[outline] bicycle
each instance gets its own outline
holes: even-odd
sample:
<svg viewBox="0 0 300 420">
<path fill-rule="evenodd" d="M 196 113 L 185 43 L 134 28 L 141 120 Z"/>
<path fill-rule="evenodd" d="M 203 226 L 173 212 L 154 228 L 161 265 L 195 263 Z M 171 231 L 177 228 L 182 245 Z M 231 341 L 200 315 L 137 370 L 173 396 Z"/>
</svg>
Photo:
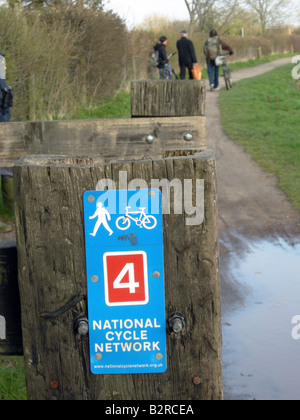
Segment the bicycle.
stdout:
<svg viewBox="0 0 300 420">
<path fill-rule="evenodd" d="M 167 56 L 167 59 L 166 66 L 164 70 L 164 79 L 167 80 L 173 80 L 173 78 L 172 74 L 174 74 L 177 81 L 178 77 L 175 71 L 170 62 L 170 58 L 171 58 L 178 53 L 174 52 Z"/>
<path fill-rule="evenodd" d="M 120 230 L 124 231 L 130 228 L 131 224 L 131 221 L 135 222 L 138 227 L 143 228 L 143 227 L 149 230 L 150 230 L 154 229 L 157 225 L 157 220 L 154 216 L 148 215 L 147 216 L 145 212 L 146 208 L 140 208 L 139 211 L 128 211 L 132 208 L 130 207 L 126 207 L 126 212 L 125 216 L 122 216 L 117 219 L 116 224 L 117 228 Z M 133 215 L 141 215 L 138 217 L 133 217 Z"/>
<path fill-rule="evenodd" d="M 226 55 L 230 55 L 230 53 L 216 57 L 216 65 L 218 66 L 222 66 L 223 68 L 223 72 L 226 88 L 228 90 L 230 90 L 233 86 L 232 82 L 231 73 L 227 63 Z"/>
</svg>

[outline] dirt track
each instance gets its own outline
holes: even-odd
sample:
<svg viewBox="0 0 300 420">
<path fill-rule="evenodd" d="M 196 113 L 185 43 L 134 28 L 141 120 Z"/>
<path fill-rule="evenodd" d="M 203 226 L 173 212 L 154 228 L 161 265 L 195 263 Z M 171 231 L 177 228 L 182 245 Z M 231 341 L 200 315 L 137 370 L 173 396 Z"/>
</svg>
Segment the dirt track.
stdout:
<svg viewBox="0 0 300 420">
<path fill-rule="evenodd" d="M 277 180 L 275 176 L 265 173 L 255 161 L 242 148 L 231 141 L 222 130 L 220 109 L 218 104 L 219 94 L 215 92 L 207 92 L 207 128 L 208 148 L 213 149 L 217 159 L 218 167 L 219 226 L 221 249 L 221 267 L 223 299 L 223 311 L 230 309 L 237 299 L 241 297 L 237 285 L 232 283 L 231 277 L 227 270 L 228 262 L 228 256 L 242 252 L 247 250 L 248 241 L 261 239 L 272 236 L 279 236 L 284 238 L 288 241 L 300 240 L 300 217 L 299 212 L 295 211 L 284 193 L 277 188 Z M 253 68 L 242 70 L 232 74 L 233 83 L 246 78 L 254 77 L 291 62 L 291 58 L 287 58 Z M 225 85 L 222 78 L 221 86 Z"/>
</svg>

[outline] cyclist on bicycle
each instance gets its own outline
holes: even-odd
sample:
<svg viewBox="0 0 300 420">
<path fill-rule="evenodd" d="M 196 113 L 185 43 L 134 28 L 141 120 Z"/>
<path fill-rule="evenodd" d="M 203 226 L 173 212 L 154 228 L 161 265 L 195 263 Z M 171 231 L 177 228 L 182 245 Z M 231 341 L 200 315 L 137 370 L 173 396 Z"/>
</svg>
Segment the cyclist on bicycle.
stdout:
<svg viewBox="0 0 300 420">
<path fill-rule="evenodd" d="M 217 31 L 213 29 L 210 31 L 210 35 L 204 46 L 204 53 L 206 57 L 207 65 L 209 80 L 211 91 L 219 91 L 219 67 L 216 63 L 216 58 L 222 54 L 222 50 L 229 51 L 230 55 L 234 54 L 234 53 L 231 47 L 219 38 Z"/>
</svg>

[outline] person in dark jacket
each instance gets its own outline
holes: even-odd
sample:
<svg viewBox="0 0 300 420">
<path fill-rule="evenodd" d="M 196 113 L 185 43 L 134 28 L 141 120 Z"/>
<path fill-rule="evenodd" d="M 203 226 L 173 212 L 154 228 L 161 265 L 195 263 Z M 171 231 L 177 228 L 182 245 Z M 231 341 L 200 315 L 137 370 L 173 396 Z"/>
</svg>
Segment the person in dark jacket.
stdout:
<svg viewBox="0 0 300 420">
<path fill-rule="evenodd" d="M 13 168 L 0 168 L 1 186 L 2 198 L 5 210 L 11 213 L 13 212 L 14 204 L 13 178 Z M 6 83 L 6 67 L 5 56 L 0 51 L 0 122 L 10 122 L 11 113 L 9 108 L 3 106 L 4 93 L 4 89 L 8 87 Z M 4 233 L 12 231 L 12 226 L 6 224 L 0 221 L 0 233 Z"/>
<path fill-rule="evenodd" d="M 197 62 L 197 58 L 195 52 L 194 46 L 191 40 L 188 39 L 188 35 L 187 31 L 182 31 L 180 35 L 181 35 L 181 39 L 177 41 L 177 48 L 179 56 L 180 76 L 180 80 L 184 80 L 186 76 L 186 68 L 189 72 L 189 77 L 191 81 L 193 78 L 192 71 L 193 67 Z"/>
<path fill-rule="evenodd" d="M 10 108 L 3 108 L 2 103 L 3 105 L 4 93 L 4 89 L 7 88 L 6 77 L 6 65 L 5 56 L 4 54 L 0 52 L 0 122 L 10 122 L 11 113 Z"/>
<path fill-rule="evenodd" d="M 168 60 L 166 51 L 167 43 L 167 37 L 163 36 L 162 36 L 159 41 L 159 42 L 154 48 L 155 51 L 158 51 L 159 55 L 159 62 L 158 67 L 159 71 L 160 79 L 163 80 L 167 79 L 168 71 Z"/>
</svg>

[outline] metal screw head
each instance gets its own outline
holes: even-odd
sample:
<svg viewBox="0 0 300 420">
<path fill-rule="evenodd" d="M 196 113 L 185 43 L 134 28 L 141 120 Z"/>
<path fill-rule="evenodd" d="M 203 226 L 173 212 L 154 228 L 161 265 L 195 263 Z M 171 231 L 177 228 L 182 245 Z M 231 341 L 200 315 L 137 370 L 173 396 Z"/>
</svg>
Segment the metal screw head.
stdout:
<svg viewBox="0 0 300 420">
<path fill-rule="evenodd" d="M 195 386 L 199 386 L 201 383 L 202 382 L 200 377 L 197 377 L 193 378 L 193 383 Z"/>
<path fill-rule="evenodd" d="M 95 199 L 96 198 L 92 195 L 89 195 L 87 199 L 89 203 L 94 203 Z"/>
<path fill-rule="evenodd" d="M 149 144 L 153 144 L 155 140 L 155 137 L 152 135 L 147 135 L 146 138 L 146 143 Z"/>
<path fill-rule="evenodd" d="M 193 135 L 190 133 L 186 133 L 184 136 L 184 140 L 188 142 L 192 141 L 193 139 Z"/>
<path fill-rule="evenodd" d="M 99 277 L 95 275 L 96 276 L 92 276 L 91 280 L 93 283 L 97 283 L 99 281 Z"/>
<path fill-rule="evenodd" d="M 155 191 L 151 190 L 150 190 L 148 194 L 150 198 L 154 198 L 156 195 Z"/>
<path fill-rule="evenodd" d="M 163 357 L 162 353 L 157 353 L 155 357 L 156 359 L 156 360 L 160 361 L 164 358 Z"/>
</svg>

